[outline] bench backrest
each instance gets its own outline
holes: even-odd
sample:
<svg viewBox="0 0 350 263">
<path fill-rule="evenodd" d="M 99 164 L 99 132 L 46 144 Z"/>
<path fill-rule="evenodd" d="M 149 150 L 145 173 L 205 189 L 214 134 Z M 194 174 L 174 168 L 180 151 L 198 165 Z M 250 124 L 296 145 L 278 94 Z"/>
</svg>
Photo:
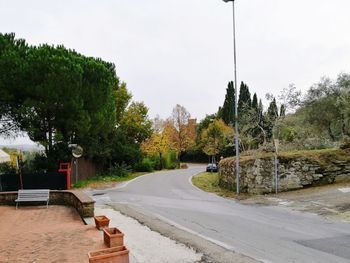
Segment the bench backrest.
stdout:
<svg viewBox="0 0 350 263">
<path fill-rule="evenodd" d="M 49 198 L 49 194 L 50 190 L 46 189 L 30 190 L 24 189 L 26 190 L 18 190 L 18 198 L 21 199 L 25 199 L 40 198 L 47 199 Z"/>
</svg>

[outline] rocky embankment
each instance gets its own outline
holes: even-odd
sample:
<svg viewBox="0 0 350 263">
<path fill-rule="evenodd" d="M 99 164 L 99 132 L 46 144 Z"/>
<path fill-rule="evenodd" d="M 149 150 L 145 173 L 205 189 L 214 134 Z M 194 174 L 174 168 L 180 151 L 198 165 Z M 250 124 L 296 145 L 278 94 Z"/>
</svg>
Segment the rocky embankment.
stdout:
<svg viewBox="0 0 350 263">
<path fill-rule="evenodd" d="M 350 149 L 334 149 L 311 151 L 289 152 L 278 154 L 278 162 L 277 169 L 278 179 L 277 181 L 278 191 L 287 191 L 317 185 L 329 184 L 334 182 L 337 177 L 350 177 Z M 276 187 L 275 166 L 275 158 L 273 153 L 256 153 L 256 155 L 242 157 L 240 161 L 240 190 L 247 193 L 258 194 L 270 193 L 275 192 Z M 235 187 L 235 158 L 228 158 L 220 161 L 219 182 L 220 186 L 226 188 L 231 189 Z"/>
</svg>

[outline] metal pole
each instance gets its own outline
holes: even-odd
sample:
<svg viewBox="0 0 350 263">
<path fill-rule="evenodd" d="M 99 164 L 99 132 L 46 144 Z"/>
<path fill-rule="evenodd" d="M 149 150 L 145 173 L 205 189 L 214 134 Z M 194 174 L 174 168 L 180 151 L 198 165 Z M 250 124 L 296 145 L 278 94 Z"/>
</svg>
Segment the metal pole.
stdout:
<svg viewBox="0 0 350 263">
<path fill-rule="evenodd" d="M 239 141 L 238 120 L 238 95 L 237 74 L 237 69 L 236 48 L 236 42 L 235 15 L 235 2 L 234 0 L 232 1 L 233 7 L 233 38 L 234 58 L 234 71 L 235 91 L 235 140 L 236 160 L 236 190 L 238 195 L 240 192 L 240 185 L 239 164 Z"/>
<path fill-rule="evenodd" d="M 222 0 L 225 2 L 232 2 L 233 6 L 233 39 L 234 59 L 234 76 L 235 96 L 235 140 L 236 160 L 236 189 L 238 195 L 240 192 L 240 185 L 239 164 L 239 141 L 238 120 L 238 94 L 237 73 L 237 67 L 236 50 L 235 23 L 235 0 Z"/>
<path fill-rule="evenodd" d="M 278 168 L 277 161 L 277 156 L 275 153 L 274 158 L 274 164 L 275 180 L 275 194 L 279 193 L 278 192 L 278 175 L 277 166 Z"/>
<path fill-rule="evenodd" d="M 79 183 L 78 182 L 78 168 L 79 170 L 78 163 L 78 158 L 75 158 L 75 184 Z"/>
<path fill-rule="evenodd" d="M 274 165 L 275 181 L 275 192 L 277 195 L 278 191 L 279 182 L 278 167 L 278 152 L 279 140 L 277 139 L 272 140 L 274 141 L 275 150 L 274 157 Z"/>
</svg>

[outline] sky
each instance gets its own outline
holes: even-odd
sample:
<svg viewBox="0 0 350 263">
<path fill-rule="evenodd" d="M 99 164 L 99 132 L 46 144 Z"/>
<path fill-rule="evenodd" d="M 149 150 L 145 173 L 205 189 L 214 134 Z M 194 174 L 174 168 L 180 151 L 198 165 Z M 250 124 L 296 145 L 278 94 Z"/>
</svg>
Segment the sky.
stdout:
<svg viewBox="0 0 350 263">
<path fill-rule="evenodd" d="M 223 103 L 228 81 L 233 80 L 232 3 L 225 3 L 221 0 L 74 0 L 51 1 L 47 0 L 0 0 L 0 32 L 4 33 L 15 32 L 18 38 L 24 38 L 29 44 L 38 45 L 42 43 L 61 44 L 88 56 L 99 57 L 107 61 L 115 63 L 118 75 L 132 93 L 134 100 L 144 102 L 149 108 L 149 114 L 152 119 L 158 114 L 163 118 L 169 117 L 175 104 L 182 104 L 194 118 L 201 119 L 207 114 L 215 113 Z M 341 72 L 349 72 L 350 52 L 349 16 L 350 0 L 236 0 L 237 73 L 239 82 L 244 81 L 249 87 L 252 93 L 256 92 L 260 98 L 264 99 L 266 93 L 278 95 L 281 90 L 293 82 L 299 90 L 306 90 L 323 76 L 334 78 Z M 26 143 L 29 139 L 21 138 L 10 143 Z M 0 138 L 0 145 L 8 141 Z"/>
</svg>

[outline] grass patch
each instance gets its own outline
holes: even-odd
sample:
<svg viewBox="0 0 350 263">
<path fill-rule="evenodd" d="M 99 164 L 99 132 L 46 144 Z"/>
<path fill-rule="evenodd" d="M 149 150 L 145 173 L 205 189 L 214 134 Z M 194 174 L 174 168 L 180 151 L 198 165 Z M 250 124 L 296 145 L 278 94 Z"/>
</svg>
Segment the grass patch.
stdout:
<svg viewBox="0 0 350 263">
<path fill-rule="evenodd" d="M 136 173 L 131 173 L 125 176 L 111 176 L 113 175 L 99 176 L 94 177 L 84 180 L 80 181 L 76 184 L 72 185 L 72 188 L 79 189 L 79 188 L 96 187 L 102 187 L 107 186 L 112 183 L 123 182 L 128 181 L 148 173 L 146 172 L 134 172 Z"/>
<path fill-rule="evenodd" d="M 192 178 L 192 183 L 196 186 L 202 190 L 207 192 L 214 193 L 220 196 L 225 197 L 233 198 L 237 198 L 237 196 L 235 192 L 235 190 L 231 191 L 220 187 L 219 184 L 219 177 L 218 173 L 214 173 L 204 172 L 197 175 Z M 243 197 L 241 194 L 239 197 Z"/>
</svg>

